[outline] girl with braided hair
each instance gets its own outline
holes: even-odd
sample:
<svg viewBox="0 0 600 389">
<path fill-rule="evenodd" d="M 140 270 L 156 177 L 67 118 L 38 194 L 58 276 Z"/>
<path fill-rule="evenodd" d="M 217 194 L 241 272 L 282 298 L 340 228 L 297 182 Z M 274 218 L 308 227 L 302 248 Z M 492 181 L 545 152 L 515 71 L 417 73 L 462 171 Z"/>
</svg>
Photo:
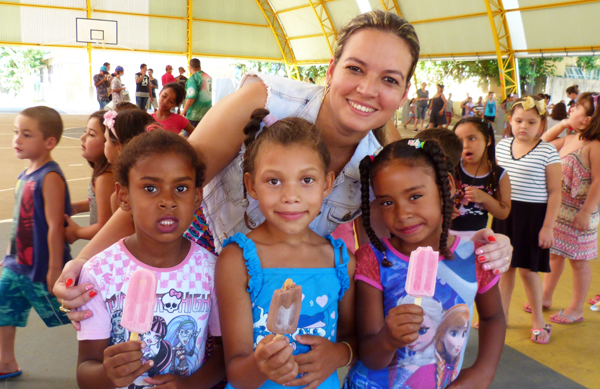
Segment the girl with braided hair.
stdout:
<svg viewBox="0 0 600 389">
<path fill-rule="evenodd" d="M 355 275 L 357 301 L 356 308 L 360 359 L 349 372 L 345 385 L 346 389 L 371 387 L 392 388 L 443 388 L 453 382 L 485 388 L 492 382 L 502 350 L 506 326 L 497 284 L 499 277 L 483 270 L 482 263 L 475 261 L 475 243 L 449 234 L 453 205 L 454 181 L 449 173 L 443 152 L 436 141 L 428 140 L 424 142 L 416 140 L 399 140 L 384 147 L 378 155 L 365 157 L 360 164 L 363 224 L 370 241 L 356 252 L 357 268 Z M 431 304 L 415 305 L 405 299 L 409 258 L 412 250 L 429 245 L 440 254 L 434 299 L 444 311 L 452 310 L 457 305 L 466 307 L 467 323 L 472 319 L 473 307 L 476 302 L 480 320 L 479 354 L 475 364 L 461 373 L 463 348 L 457 353 L 461 356 L 454 360 L 450 374 L 445 374 L 443 380 L 438 380 L 437 369 L 414 369 L 415 345 L 436 331 L 429 317 L 436 316 Z M 385 225 L 392 235 L 382 239 L 377 236 L 370 224 L 370 206 L 371 188 Z M 415 370 L 420 371 L 419 376 L 414 376 Z M 467 324 L 465 337 L 470 329 Z M 429 364 L 435 365 L 433 358 Z"/>
</svg>

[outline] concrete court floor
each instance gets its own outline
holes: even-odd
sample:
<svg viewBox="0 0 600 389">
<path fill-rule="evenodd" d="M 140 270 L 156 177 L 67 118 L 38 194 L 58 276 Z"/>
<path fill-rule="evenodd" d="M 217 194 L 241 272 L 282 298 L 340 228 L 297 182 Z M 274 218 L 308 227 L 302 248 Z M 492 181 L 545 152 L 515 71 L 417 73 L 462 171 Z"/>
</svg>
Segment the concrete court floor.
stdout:
<svg viewBox="0 0 600 389">
<path fill-rule="evenodd" d="M 529 341 L 530 318 L 521 308 L 525 298 L 523 287 L 518 279 L 510 314 L 510 326 L 507 332 L 506 342 L 496 377 L 491 388 L 558 388 L 562 389 L 579 388 L 600 388 L 600 372 L 597 368 L 599 341 L 597 335 L 600 329 L 600 315 L 586 309 L 584 322 L 568 326 L 554 325 L 552 339 L 548 345 L 538 345 Z M 68 325 L 51 329 L 46 328 L 37 315 L 32 313 L 27 327 L 17 331 L 16 350 L 19 363 L 24 372 L 22 376 L 8 380 L 0 381 L 0 388 L 22 389 L 37 388 L 49 389 L 76 388 L 75 372 L 77 356 L 77 343 L 74 329 Z M 62 168 L 68 181 L 70 191 L 73 201 L 85 199 L 91 170 L 80 156 L 80 143 L 77 139 L 86 123 L 87 116 L 64 115 L 65 135 L 53 155 Z M 17 175 L 27 164 L 15 158 L 11 144 L 14 114 L 0 114 L 0 160 L 5 171 L 0 177 L 0 247 L 8 242 L 13 201 L 13 189 Z M 548 316 L 567 304 L 570 298 L 571 278 L 570 267 L 566 266 L 555 299 L 555 306 L 546 315 Z M 477 331 L 473 330 L 468 344 L 464 366 L 469 366 L 475 359 L 477 351 Z M 589 296 L 600 292 L 600 286 L 597 281 L 600 276 L 600 265 L 598 261 L 593 261 L 594 284 Z M 78 242 L 72 247 L 73 255 L 80 251 L 85 242 Z M 402 137 L 413 137 L 412 126 L 407 130 L 401 129 Z M 86 221 L 85 216 L 75 219 L 84 226 Z"/>
</svg>

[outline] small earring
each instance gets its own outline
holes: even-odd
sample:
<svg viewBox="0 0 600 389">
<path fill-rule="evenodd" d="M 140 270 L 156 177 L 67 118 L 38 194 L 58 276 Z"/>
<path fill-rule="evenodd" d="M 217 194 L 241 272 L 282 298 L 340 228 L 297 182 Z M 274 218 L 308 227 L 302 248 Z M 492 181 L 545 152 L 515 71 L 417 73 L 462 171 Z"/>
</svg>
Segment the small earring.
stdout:
<svg viewBox="0 0 600 389">
<path fill-rule="evenodd" d="M 330 89 L 330 84 L 328 83 L 325 88 L 321 102 L 321 104 L 323 104 L 325 97 L 329 91 Z"/>
</svg>

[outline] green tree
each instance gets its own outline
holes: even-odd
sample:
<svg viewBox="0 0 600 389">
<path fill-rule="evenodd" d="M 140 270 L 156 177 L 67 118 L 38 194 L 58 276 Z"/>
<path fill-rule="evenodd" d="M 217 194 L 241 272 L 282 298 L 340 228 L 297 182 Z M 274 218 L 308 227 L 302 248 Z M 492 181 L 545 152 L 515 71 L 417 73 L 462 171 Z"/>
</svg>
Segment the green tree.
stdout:
<svg viewBox="0 0 600 389">
<path fill-rule="evenodd" d="M 0 47 L 0 84 L 2 88 L 16 95 L 21 91 L 25 83 L 25 79 L 39 73 L 40 69 L 44 66 L 43 61 L 44 51 L 36 49 L 24 49 L 9 47 Z"/>
<path fill-rule="evenodd" d="M 469 78 L 475 77 L 484 80 L 488 80 L 493 78 L 497 80 L 499 72 L 496 60 L 480 60 L 478 61 L 419 61 L 417 67 L 417 78 L 421 83 L 420 79 L 424 78 L 428 80 L 441 80 L 446 78 L 450 78 L 459 83 Z"/>
<path fill-rule="evenodd" d="M 578 57 L 576 64 L 577 66 L 583 70 L 591 70 L 599 68 L 600 66 L 599 59 L 600 61 L 600 56 L 581 56 L 583 57 Z"/>
<path fill-rule="evenodd" d="M 237 71 L 239 77 L 240 76 L 252 70 L 264 73 L 287 77 L 287 73 L 284 63 L 276 62 L 248 61 L 237 61 L 234 65 Z M 310 76 L 314 79 L 325 76 L 328 65 L 311 65 L 309 66 L 299 66 L 298 68 L 301 80 L 307 80 Z"/>
<path fill-rule="evenodd" d="M 518 62 L 520 81 L 521 90 L 524 90 L 527 84 L 533 84 L 537 77 L 554 75 L 556 68 L 555 63 L 562 61 L 562 58 L 550 57 L 552 58 L 518 58 Z"/>
</svg>

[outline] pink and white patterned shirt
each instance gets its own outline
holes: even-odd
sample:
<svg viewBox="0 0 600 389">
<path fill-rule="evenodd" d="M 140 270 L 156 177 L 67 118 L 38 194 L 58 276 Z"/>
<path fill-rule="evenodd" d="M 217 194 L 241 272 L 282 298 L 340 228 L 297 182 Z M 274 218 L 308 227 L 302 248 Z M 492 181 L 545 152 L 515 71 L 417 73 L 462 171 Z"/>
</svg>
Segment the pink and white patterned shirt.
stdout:
<svg viewBox="0 0 600 389">
<path fill-rule="evenodd" d="M 214 336 L 221 336 L 214 282 L 214 276 L 216 257 L 200 246 L 192 242 L 189 253 L 179 265 L 171 268 L 156 268 L 148 266 L 133 256 L 122 240 L 90 259 L 84 266 L 79 283 L 91 282 L 100 294 L 80 309 L 90 309 L 94 316 L 81 322 L 81 329 L 78 333 L 78 340 L 90 340 L 109 339 L 110 345 L 128 341 L 129 332 L 120 325 L 124 301 L 127 293 L 129 277 L 138 267 L 144 267 L 153 271 L 158 278 L 156 297 L 157 301 L 151 331 L 140 335 L 140 339 L 147 345 L 143 352 L 143 362 L 152 359 L 155 363 L 151 370 L 140 378 L 162 374 L 178 374 L 184 376 L 190 375 L 202 365 L 204 359 L 205 345 L 208 331 Z"/>
</svg>

